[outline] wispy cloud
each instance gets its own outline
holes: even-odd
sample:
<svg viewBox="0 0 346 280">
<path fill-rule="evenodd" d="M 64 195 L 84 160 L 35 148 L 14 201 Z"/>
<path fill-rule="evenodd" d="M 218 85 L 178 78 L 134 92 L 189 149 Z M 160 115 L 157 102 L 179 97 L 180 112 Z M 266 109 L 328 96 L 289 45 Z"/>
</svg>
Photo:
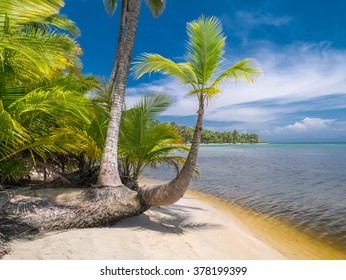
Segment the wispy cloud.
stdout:
<svg viewBox="0 0 346 280">
<path fill-rule="evenodd" d="M 246 26 L 247 28 L 251 28 L 255 26 L 262 25 L 269 25 L 277 27 L 289 24 L 293 17 L 289 16 L 276 16 L 271 14 L 267 12 L 257 11 L 253 13 L 246 11 L 239 11 L 235 14 L 237 22 L 241 22 L 242 26 Z"/>
<path fill-rule="evenodd" d="M 251 37 L 251 33 L 264 28 L 274 28 L 278 30 L 282 30 L 286 27 L 290 25 L 294 18 L 292 16 L 284 15 L 282 16 L 274 15 L 268 12 L 259 10 L 254 12 L 244 11 L 235 12 L 235 15 L 224 14 L 221 18 L 223 25 L 225 31 L 239 38 L 245 46 L 249 43 L 249 38 Z"/>
<path fill-rule="evenodd" d="M 256 86 L 250 86 L 244 83 L 225 83 L 222 87 L 222 93 L 211 102 L 206 110 L 205 119 L 211 121 L 227 122 L 232 126 L 250 130 L 274 131 L 277 127 L 294 129 L 311 128 L 313 124 L 317 125 L 320 119 L 320 125 L 328 125 L 327 118 L 318 119 L 318 112 L 330 110 L 341 110 L 346 109 L 346 50 L 333 49 L 328 42 L 316 44 L 297 43 L 282 48 L 278 48 L 268 43 L 259 45 L 253 55 L 259 62 L 264 71 L 264 76 L 258 79 Z M 193 97 L 186 97 L 186 94 L 190 89 L 181 85 L 175 80 L 171 78 L 164 78 L 149 84 L 143 84 L 136 88 L 130 89 L 130 96 L 153 90 L 165 91 L 171 94 L 175 101 L 174 105 L 162 114 L 168 116 L 191 116 L 196 114 L 197 108 L 197 100 Z M 229 60 L 230 65 L 238 60 Z M 338 121 L 346 121 L 345 116 Z M 329 115 L 328 119 L 336 118 Z M 293 116 L 297 117 L 293 122 Z"/>
</svg>

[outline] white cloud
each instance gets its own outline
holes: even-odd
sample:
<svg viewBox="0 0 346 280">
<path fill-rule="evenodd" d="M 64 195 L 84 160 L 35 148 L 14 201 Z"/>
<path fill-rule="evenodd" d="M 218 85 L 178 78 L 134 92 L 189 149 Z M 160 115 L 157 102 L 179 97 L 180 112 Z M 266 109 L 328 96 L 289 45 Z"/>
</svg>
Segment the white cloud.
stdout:
<svg viewBox="0 0 346 280">
<path fill-rule="evenodd" d="M 256 52 L 253 57 L 257 59 L 264 71 L 264 76 L 258 79 L 256 86 L 250 86 L 244 83 L 227 82 L 222 87 L 222 93 L 213 100 L 206 110 L 206 119 L 218 121 L 235 121 L 251 123 L 268 122 L 278 119 L 283 115 L 312 110 L 316 111 L 346 108 L 346 103 L 335 100 L 318 104 L 310 101 L 317 98 L 325 98 L 337 94 L 346 97 L 346 51 L 341 51 L 330 48 L 326 43 L 308 45 L 307 44 L 298 43 L 279 50 L 271 46 Z M 174 105 L 166 111 L 163 115 L 178 116 L 184 116 L 195 115 L 197 108 L 197 102 L 195 97 L 185 97 L 190 88 L 182 86 L 179 82 L 171 78 L 165 78 L 149 84 L 142 84 L 138 87 L 129 89 L 130 97 L 152 91 L 163 91 L 172 95 L 175 101 Z M 233 60 L 229 64 L 233 64 L 237 60 Z"/>
<path fill-rule="evenodd" d="M 276 129 L 276 132 L 281 132 L 290 131 L 301 132 L 306 131 L 319 130 L 324 129 L 330 126 L 330 124 L 336 121 L 335 119 L 330 119 L 312 118 L 308 118 L 308 117 L 299 122 L 295 122 L 294 124 L 288 125 L 284 127 L 280 127 Z"/>
</svg>

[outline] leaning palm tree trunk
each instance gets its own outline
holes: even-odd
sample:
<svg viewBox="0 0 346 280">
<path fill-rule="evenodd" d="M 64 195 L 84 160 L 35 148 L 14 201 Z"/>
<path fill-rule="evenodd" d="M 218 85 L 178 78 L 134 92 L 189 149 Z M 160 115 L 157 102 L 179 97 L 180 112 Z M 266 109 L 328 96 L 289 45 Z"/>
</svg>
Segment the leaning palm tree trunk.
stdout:
<svg viewBox="0 0 346 280">
<path fill-rule="evenodd" d="M 145 188 L 141 189 L 144 200 L 150 205 L 155 206 L 162 206 L 172 204 L 176 202 L 183 196 L 187 189 L 189 185 L 195 171 L 197 160 L 198 152 L 201 140 L 202 125 L 203 121 L 204 110 L 204 106 L 203 101 L 199 107 L 197 120 L 192 141 L 190 150 L 185 163 L 181 170 L 173 180 L 166 184 L 159 185 Z"/>
</svg>

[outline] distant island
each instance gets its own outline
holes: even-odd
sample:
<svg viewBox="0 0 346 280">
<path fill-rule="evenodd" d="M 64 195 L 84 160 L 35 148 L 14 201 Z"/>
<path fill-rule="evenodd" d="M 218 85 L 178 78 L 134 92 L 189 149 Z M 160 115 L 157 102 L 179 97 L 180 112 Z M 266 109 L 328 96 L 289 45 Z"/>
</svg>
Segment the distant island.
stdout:
<svg viewBox="0 0 346 280">
<path fill-rule="evenodd" d="M 209 144 L 213 143 L 222 144 L 248 144 L 267 143 L 259 140 L 259 136 L 255 133 L 240 133 L 235 129 L 232 131 L 214 131 L 206 129 L 202 129 L 201 144 Z M 184 143 L 191 143 L 194 131 L 194 127 L 182 126 L 178 125 L 174 122 L 168 123 L 173 127 L 178 130 L 179 134 L 182 136 Z"/>
</svg>

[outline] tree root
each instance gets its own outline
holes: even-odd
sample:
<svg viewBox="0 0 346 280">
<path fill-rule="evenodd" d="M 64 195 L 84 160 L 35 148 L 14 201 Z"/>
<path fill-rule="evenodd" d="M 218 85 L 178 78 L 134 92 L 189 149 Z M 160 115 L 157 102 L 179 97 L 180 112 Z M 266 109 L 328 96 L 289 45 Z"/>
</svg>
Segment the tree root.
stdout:
<svg viewBox="0 0 346 280">
<path fill-rule="evenodd" d="M 69 204 L 55 203 L 45 199 L 29 197 L 13 198 L 5 205 L 0 210 L 0 255 L 9 252 L 7 242 L 16 238 L 22 238 L 30 235 L 52 231 L 76 228 L 86 228 L 111 225 L 122 219 L 129 217 L 138 215 L 149 209 L 149 205 L 144 201 L 140 192 L 133 191 L 122 185 L 123 186 L 115 187 L 104 186 L 96 188 L 89 188 L 84 191 Z"/>
</svg>

